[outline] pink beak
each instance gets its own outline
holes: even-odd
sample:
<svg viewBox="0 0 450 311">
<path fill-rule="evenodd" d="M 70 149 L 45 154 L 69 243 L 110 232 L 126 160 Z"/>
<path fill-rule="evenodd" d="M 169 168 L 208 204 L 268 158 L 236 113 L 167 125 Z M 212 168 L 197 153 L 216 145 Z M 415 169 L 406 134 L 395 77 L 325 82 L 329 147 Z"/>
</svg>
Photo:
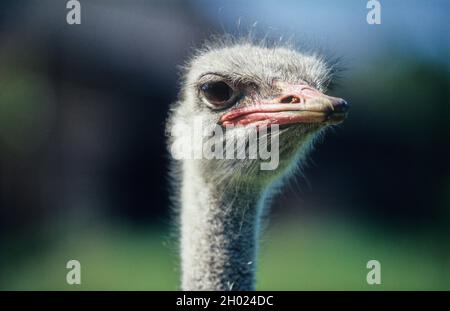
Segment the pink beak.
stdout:
<svg viewBox="0 0 450 311">
<path fill-rule="evenodd" d="M 221 116 L 219 123 L 224 126 L 229 125 L 245 125 L 249 124 L 260 125 L 264 125 L 277 124 L 281 125 L 288 124 L 311 123 L 325 123 L 336 124 L 342 122 L 346 117 L 349 107 L 348 103 L 344 99 L 328 96 L 305 84 L 295 85 L 280 83 L 278 85 L 284 90 L 283 95 L 269 100 L 261 100 L 258 104 L 234 109 Z"/>
</svg>

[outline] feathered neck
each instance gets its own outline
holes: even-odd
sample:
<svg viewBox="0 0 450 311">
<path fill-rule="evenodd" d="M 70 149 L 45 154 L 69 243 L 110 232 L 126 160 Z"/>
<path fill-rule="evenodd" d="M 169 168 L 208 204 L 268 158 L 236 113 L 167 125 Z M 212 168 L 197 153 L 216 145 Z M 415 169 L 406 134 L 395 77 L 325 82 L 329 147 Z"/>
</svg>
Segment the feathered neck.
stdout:
<svg viewBox="0 0 450 311">
<path fill-rule="evenodd" d="M 254 290 L 256 258 L 261 214 L 263 210 L 264 200 L 264 189 L 241 187 L 220 187 L 206 181 L 198 167 L 198 161 L 184 161 L 181 170 L 181 189 L 180 198 L 181 210 L 180 214 L 181 228 L 182 290 Z"/>
</svg>

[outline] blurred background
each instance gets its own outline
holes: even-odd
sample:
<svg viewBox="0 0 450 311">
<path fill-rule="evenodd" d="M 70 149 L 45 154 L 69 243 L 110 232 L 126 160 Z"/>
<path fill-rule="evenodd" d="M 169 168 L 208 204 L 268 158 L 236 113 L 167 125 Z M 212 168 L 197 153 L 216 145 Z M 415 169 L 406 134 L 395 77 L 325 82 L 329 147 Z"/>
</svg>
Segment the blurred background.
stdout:
<svg viewBox="0 0 450 311">
<path fill-rule="evenodd" d="M 247 34 L 250 30 L 258 36 L 271 39 L 290 38 L 305 46 L 317 48 L 327 55 L 340 57 L 345 70 L 333 92 L 353 104 L 348 120 L 327 136 L 324 142 L 312 153 L 312 164 L 275 199 L 268 229 L 264 234 L 259 259 L 258 290 L 450 290 L 450 37 L 450 2 L 443 0 L 382 1 L 381 25 L 367 25 L 366 1 L 260 1 L 190 0 L 154 1 L 82 0 L 82 24 L 70 26 L 66 22 L 66 0 L 13 0 L 0 2 L 0 289 L 7 290 L 177 290 L 179 269 L 176 237 L 169 196 L 174 191 L 169 187 L 167 173 L 169 160 L 164 141 L 164 126 L 169 104 L 175 100 L 179 86 L 178 67 L 204 39 L 215 33 Z M 383 284 L 369 287 L 366 282 L 366 263 L 372 259 L 380 260 Z M 66 261 L 76 259 L 81 262 L 82 286 L 71 286 L 66 283 Z"/>
</svg>

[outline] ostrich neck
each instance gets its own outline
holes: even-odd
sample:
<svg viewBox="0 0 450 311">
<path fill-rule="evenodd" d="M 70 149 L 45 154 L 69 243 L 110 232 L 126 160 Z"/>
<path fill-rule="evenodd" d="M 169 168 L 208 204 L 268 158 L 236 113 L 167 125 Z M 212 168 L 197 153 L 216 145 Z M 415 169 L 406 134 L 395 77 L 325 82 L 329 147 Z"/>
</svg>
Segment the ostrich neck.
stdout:
<svg viewBox="0 0 450 311">
<path fill-rule="evenodd" d="M 182 290 L 254 290 L 255 278 L 255 264 L 258 242 L 260 215 L 263 208 L 262 189 L 254 189 L 234 187 L 222 187 L 207 182 L 194 164 L 184 163 L 182 175 L 181 206 L 181 228 Z"/>
</svg>

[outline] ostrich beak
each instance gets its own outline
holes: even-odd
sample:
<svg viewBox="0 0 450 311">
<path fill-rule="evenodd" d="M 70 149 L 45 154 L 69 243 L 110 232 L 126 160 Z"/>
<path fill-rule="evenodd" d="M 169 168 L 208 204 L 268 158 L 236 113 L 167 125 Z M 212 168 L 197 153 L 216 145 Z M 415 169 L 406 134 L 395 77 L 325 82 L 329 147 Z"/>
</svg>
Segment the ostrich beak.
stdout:
<svg viewBox="0 0 450 311">
<path fill-rule="evenodd" d="M 282 125 L 289 124 L 312 123 L 337 124 L 342 122 L 346 117 L 349 107 L 348 103 L 343 99 L 326 95 L 315 89 L 305 84 L 294 85 L 284 84 L 278 84 L 283 91 L 283 95 L 273 99 L 257 101 L 257 104 L 234 109 L 228 112 L 221 117 L 219 123 L 224 126 L 229 125 L 245 125 L 249 124 L 260 125 L 264 125 L 277 124 Z"/>
</svg>

